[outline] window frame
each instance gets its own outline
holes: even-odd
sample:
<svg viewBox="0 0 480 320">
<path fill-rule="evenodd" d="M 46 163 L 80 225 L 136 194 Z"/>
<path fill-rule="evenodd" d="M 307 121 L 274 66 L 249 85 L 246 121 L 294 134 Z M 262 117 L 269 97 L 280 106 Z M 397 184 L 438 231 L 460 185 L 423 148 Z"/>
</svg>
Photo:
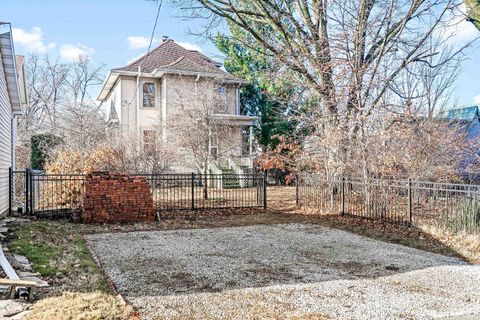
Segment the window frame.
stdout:
<svg viewBox="0 0 480 320">
<path fill-rule="evenodd" d="M 219 156 L 219 140 L 218 136 L 211 134 L 210 133 L 209 140 L 209 157 L 210 155 L 213 159 L 217 160 Z M 212 151 L 215 150 L 215 152 Z"/>
<path fill-rule="evenodd" d="M 142 81 L 142 99 L 141 108 L 146 109 L 155 109 L 157 106 L 157 83 L 154 81 L 149 80 L 146 80 Z M 152 84 L 153 86 L 153 105 L 151 106 L 146 106 L 145 103 L 145 85 L 147 85 L 148 84 Z"/>
</svg>

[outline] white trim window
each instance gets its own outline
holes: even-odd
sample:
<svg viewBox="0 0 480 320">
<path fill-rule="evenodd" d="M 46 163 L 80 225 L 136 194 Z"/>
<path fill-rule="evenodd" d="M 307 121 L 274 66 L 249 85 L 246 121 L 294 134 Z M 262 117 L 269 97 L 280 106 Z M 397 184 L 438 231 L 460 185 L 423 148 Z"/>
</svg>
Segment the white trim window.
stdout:
<svg viewBox="0 0 480 320">
<path fill-rule="evenodd" d="M 209 139 L 209 154 L 214 160 L 218 159 L 219 153 L 219 141 L 218 136 L 217 136 L 210 134 Z"/>
<path fill-rule="evenodd" d="M 154 82 L 144 82 L 142 86 L 142 94 L 143 100 L 142 107 L 145 108 L 155 108 L 156 92 L 156 86 Z"/>
</svg>

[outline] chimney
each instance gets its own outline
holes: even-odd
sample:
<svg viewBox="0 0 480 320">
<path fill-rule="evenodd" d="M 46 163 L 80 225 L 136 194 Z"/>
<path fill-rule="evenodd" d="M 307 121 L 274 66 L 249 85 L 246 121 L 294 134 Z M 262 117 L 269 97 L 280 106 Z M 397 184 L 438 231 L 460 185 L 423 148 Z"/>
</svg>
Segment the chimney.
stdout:
<svg viewBox="0 0 480 320">
<path fill-rule="evenodd" d="M 169 37 L 164 35 L 162 38 L 162 43 L 167 41 L 169 38 Z"/>
</svg>

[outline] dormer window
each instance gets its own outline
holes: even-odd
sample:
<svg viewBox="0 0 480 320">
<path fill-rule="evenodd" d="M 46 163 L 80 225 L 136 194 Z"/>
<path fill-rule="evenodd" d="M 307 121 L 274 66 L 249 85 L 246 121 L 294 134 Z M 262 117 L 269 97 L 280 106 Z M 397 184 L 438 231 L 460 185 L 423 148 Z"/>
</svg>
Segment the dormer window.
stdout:
<svg viewBox="0 0 480 320">
<path fill-rule="evenodd" d="M 143 102 L 142 106 L 145 108 L 155 108 L 155 83 L 151 82 L 144 82 L 143 85 Z"/>
</svg>

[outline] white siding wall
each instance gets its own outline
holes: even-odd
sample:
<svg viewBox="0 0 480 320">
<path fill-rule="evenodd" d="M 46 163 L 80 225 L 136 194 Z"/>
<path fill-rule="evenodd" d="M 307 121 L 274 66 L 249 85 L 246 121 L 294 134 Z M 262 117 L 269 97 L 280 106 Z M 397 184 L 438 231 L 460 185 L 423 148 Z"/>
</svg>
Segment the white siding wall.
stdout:
<svg viewBox="0 0 480 320">
<path fill-rule="evenodd" d="M 11 156 L 11 107 L 6 84 L 6 80 L 0 54 L 0 214 L 4 214 L 8 210 L 9 190 L 9 185 L 8 168 L 12 165 Z"/>
</svg>

